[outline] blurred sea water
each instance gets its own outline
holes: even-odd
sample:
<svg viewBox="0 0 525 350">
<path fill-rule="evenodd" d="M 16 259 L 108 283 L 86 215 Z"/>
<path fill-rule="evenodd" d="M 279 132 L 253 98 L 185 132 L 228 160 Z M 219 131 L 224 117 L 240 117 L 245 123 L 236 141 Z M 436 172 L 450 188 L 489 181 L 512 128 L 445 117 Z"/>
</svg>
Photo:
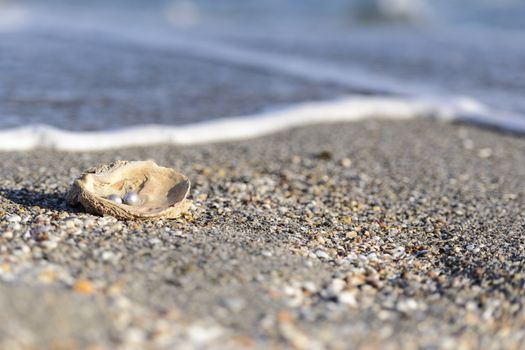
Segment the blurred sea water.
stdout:
<svg viewBox="0 0 525 350">
<path fill-rule="evenodd" d="M 144 124 L 179 125 L 232 116 L 248 115 L 305 101 L 329 100 L 346 95 L 418 95 L 429 97 L 457 96 L 471 98 L 509 117 L 522 119 L 525 114 L 525 3 L 521 0 L 284 0 L 149 0 L 86 1 L 76 0 L 0 0 L 0 129 L 11 128 L 31 124 L 41 124 L 77 131 L 101 130 Z"/>
</svg>

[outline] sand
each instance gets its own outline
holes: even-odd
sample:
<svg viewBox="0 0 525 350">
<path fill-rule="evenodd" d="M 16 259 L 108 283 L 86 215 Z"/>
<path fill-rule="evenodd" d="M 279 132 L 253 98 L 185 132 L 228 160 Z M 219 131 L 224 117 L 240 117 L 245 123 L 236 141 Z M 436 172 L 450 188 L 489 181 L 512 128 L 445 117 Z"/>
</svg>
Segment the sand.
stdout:
<svg viewBox="0 0 525 350">
<path fill-rule="evenodd" d="M 525 233 L 525 138 L 474 127 L 423 120 L 415 121 L 376 121 L 305 127 L 253 140 L 191 147 L 160 146 L 89 153 L 63 153 L 46 150 L 0 153 L 0 188 L 0 349 L 53 348 L 139 349 L 258 348 L 340 349 L 353 348 L 430 349 L 521 348 L 525 340 Z M 190 213 L 174 221 L 122 222 L 110 217 L 96 217 L 66 206 L 63 196 L 70 182 L 85 168 L 117 159 L 150 159 L 182 171 L 192 179 L 191 197 L 195 204 Z"/>
</svg>

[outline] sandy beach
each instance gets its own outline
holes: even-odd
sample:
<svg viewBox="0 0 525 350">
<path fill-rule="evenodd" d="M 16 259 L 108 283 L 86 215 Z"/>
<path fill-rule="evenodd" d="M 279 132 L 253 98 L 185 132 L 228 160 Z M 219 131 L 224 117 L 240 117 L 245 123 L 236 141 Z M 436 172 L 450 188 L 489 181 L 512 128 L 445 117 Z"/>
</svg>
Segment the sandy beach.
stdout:
<svg viewBox="0 0 525 350">
<path fill-rule="evenodd" d="M 525 349 L 525 90 L 524 1 L 386 0 L 281 1 L 137 0 L 92 1 L 70 0 L 0 0 L 0 350 L 51 349 L 127 350 L 158 349 L 426 349 Z M 88 214 L 83 208 L 66 205 L 65 195 L 72 181 L 87 169 L 118 160 L 151 160 L 189 176 L 191 209 L 175 220 L 125 221 Z M 154 175 L 147 182 L 127 178 L 108 184 L 103 195 L 118 200 L 139 191 L 137 211 L 157 211 L 168 203 Z M 170 184 L 169 199 L 182 194 Z"/>
<path fill-rule="evenodd" d="M 87 153 L 63 153 L 46 150 L 0 153 L 0 323 L 0 349 L 56 348 L 123 349 L 287 348 L 310 349 L 386 348 L 391 349 L 520 349 L 525 342 L 524 271 L 525 179 L 525 138 L 463 125 L 424 120 L 408 121 L 373 121 L 305 127 L 253 140 L 190 147 L 160 146 Z M 118 159 L 153 159 L 162 165 L 173 167 L 188 175 L 194 184 L 190 194 L 195 206 L 183 218 L 170 221 L 118 221 L 111 217 L 97 217 L 66 205 L 63 196 L 72 180 L 88 167 Z"/>
</svg>

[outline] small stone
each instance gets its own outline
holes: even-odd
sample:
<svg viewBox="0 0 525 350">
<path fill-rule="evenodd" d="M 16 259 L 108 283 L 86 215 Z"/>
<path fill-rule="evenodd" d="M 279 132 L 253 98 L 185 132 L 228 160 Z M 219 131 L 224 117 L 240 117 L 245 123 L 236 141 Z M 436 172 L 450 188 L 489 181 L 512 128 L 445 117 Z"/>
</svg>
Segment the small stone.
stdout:
<svg viewBox="0 0 525 350">
<path fill-rule="evenodd" d="M 324 251 L 319 249 L 319 250 L 316 251 L 315 254 L 319 259 L 328 260 L 330 260 L 331 259 L 329 255 Z"/>
<path fill-rule="evenodd" d="M 223 332 L 221 328 L 215 327 L 206 327 L 198 325 L 194 325 L 189 328 L 187 333 L 189 338 L 190 342 L 195 345 L 196 344 L 195 348 L 202 348 L 201 345 L 209 343 L 213 340 L 219 337 Z"/>
<path fill-rule="evenodd" d="M 31 234 L 33 235 L 37 235 L 41 234 L 46 233 L 52 230 L 52 227 L 49 225 L 45 225 L 43 226 L 39 226 L 35 227 L 31 230 Z"/>
<path fill-rule="evenodd" d="M 104 251 L 101 255 L 101 259 L 104 261 L 108 261 L 114 258 L 114 253 L 110 251 Z"/>
<path fill-rule="evenodd" d="M 43 270 L 38 276 L 38 280 L 39 278 L 40 282 L 47 283 L 51 283 L 56 281 L 58 277 L 58 273 L 56 271 L 52 270 Z"/>
<path fill-rule="evenodd" d="M 429 252 L 430 251 L 426 249 L 422 249 L 424 250 L 421 250 L 415 253 L 415 255 L 414 255 L 416 258 L 424 256 L 428 254 Z"/>
<path fill-rule="evenodd" d="M 338 278 L 334 278 L 331 282 L 327 289 L 327 292 L 329 296 L 336 296 L 342 292 L 346 286 L 346 282 L 343 280 Z"/>
<path fill-rule="evenodd" d="M 65 223 L 66 228 L 74 228 L 75 226 L 75 225 L 74 221 L 70 220 L 67 220 Z"/>
<path fill-rule="evenodd" d="M 418 307 L 418 303 L 413 299 L 408 299 L 398 302 L 397 309 L 402 312 L 407 313 L 408 313 L 417 309 Z"/>
<path fill-rule="evenodd" d="M 80 229 L 76 229 L 69 231 L 69 235 L 74 236 L 79 236 L 83 234 L 83 231 Z"/>
<path fill-rule="evenodd" d="M 41 241 L 41 246 L 47 250 L 51 250 L 55 249 L 58 245 L 59 244 L 55 241 L 51 240 L 46 240 L 42 242 Z"/>
<path fill-rule="evenodd" d="M 347 225 L 351 224 L 353 220 L 351 216 L 345 216 L 341 219 L 340 220 L 343 224 L 347 224 Z"/>
<path fill-rule="evenodd" d="M 321 160 L 331 160 L 333 156 L 331 151 L 325 150 L 316 155 L 317 158 Z"/>
<path fill-rule="evenodd" d="M 71 229 L 84 226 L 84 223 L 80 219 L 72 217 L 69 217 L 64 221 L 65 227 Z"/>
<path fill-rule="evenodd" d="M 346 305 L 353 306 L 357 306 L 357 301 L 355 296 L 354 293 L 353 293 L 349 291 L 342 291 L 337 297 L 338 302 Z"/>
<path fill-rule="evenodd" d="M 11 272 L 11 265 L 7 263 L 1 263 L 0 266 L 0 273 L 7 273 Z"/>
<path fill-rule="evenodd" d="M 355 287 L 363 285 L 366 281 L 366 277 L 365 275 L 361 273 L 357 273 L 350 276 L 347 279 L 349 285 Z"/>
<path fill-rule="evenodd" d="M 161 239 L 157 238 L 152 238 L 148 241 L 151 246 L 156 247 L 161 246 L 163 243 Z"/>
<path fill-rule="evenodd" d="M 351 231 L 346 233 L 346 238 L 355 238 L 357 236 L 357 232 L 355 231 Z"/>
<path fill-rule="evenodd" d="M 87 218 L 83 220 L 83 226 L 87 228 L 91 228 L 91 227 L 95 226 L 96 222 L 96 220 L 92 218 Z"/>
<path fill-rule="evenodd" d="M 315 293 L 317 289 L 314 283 L 310 281 L 309 281 L 302 283 L 302 289 L 310 293 Z"/>
<path fill-rule="evenodd" d="M 487 158 L 491 157 L 493 153 L 492 149 L 488 148 L 483 148 L 478 151 L 478 156 L 481 158 Z"/>
<path fill-rule="evenodd" d="M 78 293 L 83 294 L 91 294 L 93 293 L 95 289 L 93 285 L 90 281 L 82 279 L 78 280 L 77 280 L 73 286 L 73 290 Z"/>
<path fill-rule="evenodd" d="M 404 256 L 405 254 L 405 249 L 403 246 L 399 246 L 397 247 L 391 251 L 392 256 L 394 259 L 398 259 Z"/>
<path fill-rule="evenodd" d="M 350 158 L 345 158 L 341 160 L 341 165 L 346 168 L 349 168 L 352 164 L 352 162 Z"/>
<path fill-rule="evenodd" d="M 8 228 L 14 231 L 17 231 L 21 229 L 22 227 L 20 223 L 18 222 L 13 222 L 8 225 Z"/>
<path fill-rule="evenodd" d="M 12 239 L 14 235 L 12 231 L 8 230 L 8 231 L 3 232 L 0 236 L 1 237 L 9 240 Z"/>
<path fill-rule="evenodd" d="M 274 254 L 270 251 L 265 250 L 261 252 L 261 256 L 262 255 L 266 257 L 272 257 L 273 255 Z"/>
<path fill-rule="evenodd" d="M 125 342 L 128 344 L 132 344 L 134 345 L 141 344 L 146 340 L 146 336 L 145 332 L 141 329 L 137 328 L 131 328 L 126 330 L 125 335 Z M 135 345 L 131 347 L 135 348 Z"/>
<path fill-rule="evenodd" d="M 18 215 L 14 214 L 9 216 L 8 216 L 6 220 L 9 222 L 19 222 L 23 219 Z"/>
</svg>

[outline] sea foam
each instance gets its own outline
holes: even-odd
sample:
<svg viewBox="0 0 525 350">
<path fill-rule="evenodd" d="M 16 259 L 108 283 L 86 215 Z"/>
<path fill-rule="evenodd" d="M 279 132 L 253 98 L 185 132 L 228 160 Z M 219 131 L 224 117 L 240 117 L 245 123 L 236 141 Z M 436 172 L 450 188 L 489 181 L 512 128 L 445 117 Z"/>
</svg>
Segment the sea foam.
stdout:
<svg viewBox="0 0 525 350">
<path fill-rule="evenodd" d="M 296 127 L 313 124 L 357 121 L 372 118 L 395 120 L 422 117 L 430 117 L 445 120 L 456 120 L 485 118 L 486 112 L 484 107 L 469 99 L 459 99 L 447 102 L 390 97 L 362 96 L 351 96 L 346 98 L 333 101 L 301 103 L 282 109 L 260 114 L 219 119 L 198 123 L 180 126 L 154 125 L 144 125 L 128 127 L 120 129 L 84 132 L 74 132 L 43 125 L 26 126 L 7 130 L 0 130 L 0 150 L 27 150 L 37 148 L 47 148 L 68 151 L 83 151 L 100 150 L 123 147 L 162 144 L 188 145 L 246 139 L 260 136 Z M 515 126 L 525 132 L 525 122 Z M 497 125 L 499 121 L 492 123 Z"/>
</svg>

